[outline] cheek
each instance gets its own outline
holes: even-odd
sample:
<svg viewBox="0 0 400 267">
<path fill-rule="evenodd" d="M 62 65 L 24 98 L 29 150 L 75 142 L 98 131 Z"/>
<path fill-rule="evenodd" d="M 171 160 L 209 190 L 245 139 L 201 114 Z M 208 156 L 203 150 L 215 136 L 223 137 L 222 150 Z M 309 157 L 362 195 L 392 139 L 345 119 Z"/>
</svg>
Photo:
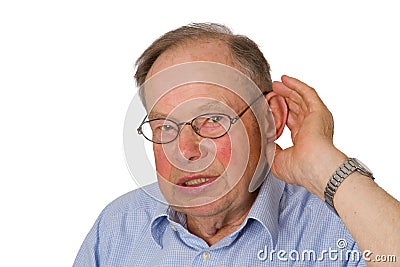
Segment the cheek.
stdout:
<svg viewBox="0 0 400 267">
<path fill-rule="evenodd" d="M 225 168 L 228 166 L 231 159 L 232 152 L 232 148 L 231 146 L 232 144 L 229 135 L 227 135 L 221 138 L 213 140 L 216 143 L 217 147 L 217 153 L 216 158 Z"/>
<path fill-rule="evenodd" d="M 163 150 L 161 145 L 158 145 L 153 147 L 154 155 L 155 159 L 155 163 L 157 171 L 160 175 L 166 178 L 168 178 L 171 172 L 171 165 Z"/>
<path fill-rule="evenodd" d="M 226 167 L 230 164 L 234 166 L 234 168 L 238 169 L 244 169 L 248 167 L 249 162 L 257 162 L 260 150 L 260 139 L 259 132 L 255 130 L 255 128 L 247 128 L 241 127 L 236 130 L 231 132 L 230 135 L 224 136 L 218 144 L 218 151 L 217 157 L 222 164 Z"/>
</svg>

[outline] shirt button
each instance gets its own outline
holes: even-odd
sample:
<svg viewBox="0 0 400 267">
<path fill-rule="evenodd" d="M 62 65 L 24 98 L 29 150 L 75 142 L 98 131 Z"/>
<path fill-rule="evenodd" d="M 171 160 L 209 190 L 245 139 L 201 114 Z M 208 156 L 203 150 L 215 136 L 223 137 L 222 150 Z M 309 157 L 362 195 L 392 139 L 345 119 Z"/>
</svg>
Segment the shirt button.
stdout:
<svg viewBox="0 0 400 267">
<path fill-rule="evenodd" d="M 210 260 L 211 255 L 210 254 L 209 252 L 205 251 L 204 253 L 203 251 L 202 257 L 204 261 L 206 261 Z"/>
<path fill-rule="evenodd" d="M 172 224 L 170 224 L 171 227 L 173 231 L 177 231 L 177 228 Z"/>
</svg>

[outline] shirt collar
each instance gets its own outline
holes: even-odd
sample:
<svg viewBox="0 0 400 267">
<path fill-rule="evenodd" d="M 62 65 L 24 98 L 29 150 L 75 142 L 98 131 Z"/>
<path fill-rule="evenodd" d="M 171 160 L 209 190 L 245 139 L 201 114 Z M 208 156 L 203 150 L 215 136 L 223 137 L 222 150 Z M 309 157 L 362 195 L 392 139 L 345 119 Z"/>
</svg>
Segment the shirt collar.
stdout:
<svg viewBox="0 0 400 267">
<path fill-rule="evenodd" d="M 151 225 L 151 233 L 153 238 L 157 244 L 162 248 L 162 244 L 161 240 L 165 230 L 168 224 L 168 220 L 165 219 L 168 217 L 168 211 L 169 207 L 166 203 L 158 202 L 156 211 L 150 225 Z"/>
<path fill-rule="evenodd" d="M 271 171 L 261 186 L 257 197 L 245 221 L 242 225 L 239 230 L 245 226 L 250 218 L 259 222 L 270 234 L 274 247 L 276 243 L 278 235 L 278 223 L 280 208 L 280 202 L 283 192 L 285 186 L 284 182 L 274 177 Z M 152 221 L 151 222 L 151 232 L 154 239 L 159 246 L 162 247 L 162 236 L 166 228 L 172 221 L 180 224 L 186 228 L 186 220 L 184 215 L 175 211 L 164 202 L 159 201 Z"/>
<path fill-rule="evenodd" d="M 257 221 L 270 233 L 274 247 L 277 241 L 279 228 L 278 224 L 280 209 L 280 201 L 284 190 L 285 184 L 284 182 L 278 179 L 273 176 L 272 172 L 270 172 L 261 187 L 257 197 L 251 208 L 249 213 L 243 225 L 245 225 L 249 219 L 253 219 Z"/>
</svg>

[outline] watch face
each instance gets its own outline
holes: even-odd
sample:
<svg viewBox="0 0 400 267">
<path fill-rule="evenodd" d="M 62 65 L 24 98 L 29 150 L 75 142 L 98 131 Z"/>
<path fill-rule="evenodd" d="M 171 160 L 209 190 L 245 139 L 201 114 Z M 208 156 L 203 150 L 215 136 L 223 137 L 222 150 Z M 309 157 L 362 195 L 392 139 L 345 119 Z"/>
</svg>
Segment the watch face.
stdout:
<svg viewBox="0 0 400 267">
<path fill-rule="evenodd" d="M 372 176 L 372 171 L 363 163 L 359 160 L 355 158 L 352 159 L 360 166 L 357 168 L 362 170 L 360 171 L 367 172 L 365 173 L 371 176 Z"/>
</svg>

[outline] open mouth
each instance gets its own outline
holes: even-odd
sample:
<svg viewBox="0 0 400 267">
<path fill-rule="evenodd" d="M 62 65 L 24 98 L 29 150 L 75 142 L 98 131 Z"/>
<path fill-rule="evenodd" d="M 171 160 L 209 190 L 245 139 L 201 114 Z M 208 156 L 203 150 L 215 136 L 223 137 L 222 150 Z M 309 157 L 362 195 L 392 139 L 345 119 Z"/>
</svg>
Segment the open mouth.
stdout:
<svg viewBox="0 0 400 267">
<path fill-rule="evenodd" d="M 214 181 L 219 177 L 217 176 L 213 177 L 187 177 L 183 178 L 179 181 L 177 185 L 185 187 L 197 187 L 212 183 Z"/>
</svg>

